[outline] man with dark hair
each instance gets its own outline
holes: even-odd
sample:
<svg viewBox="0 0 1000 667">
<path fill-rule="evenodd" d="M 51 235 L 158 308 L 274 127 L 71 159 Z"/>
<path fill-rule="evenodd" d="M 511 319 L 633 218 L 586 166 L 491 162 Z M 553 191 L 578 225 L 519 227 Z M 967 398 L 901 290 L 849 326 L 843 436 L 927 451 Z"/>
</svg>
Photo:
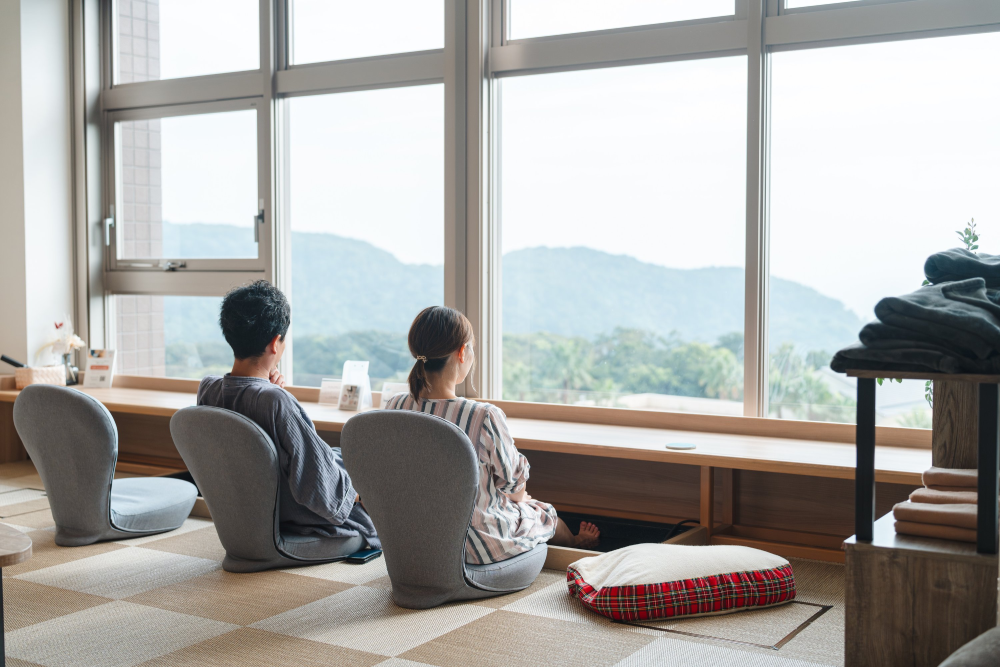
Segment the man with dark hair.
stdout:
<svg viewBox="0 0 1000 667">
<path fill-rule="evenodd" d="M 343 464 L 340 449 L 328 446 L 317 434 L 313 424 L 295 398 L 283 389 L 285 382 L 277 367 L 285 348 L 285 338 L 290 325 L 290 305 L 282 292 L 265 280 L 231 290 L 221 303 L 220 324 L 224 337 L 233 349 L 235 359 L 232 371 L 223 377 L 211 376 L 202 379 L 198 394 L 198 404 L 228 409 L 250 418 L 269 435 L 277 448 L 282 475 L 279 486 L 281 527 L 283 531 L 305 535 L 316 534 L 331 537 L 361 537 L 373 548 L 381 547 L 371 520 L 361 504 Z"/>
</svg>

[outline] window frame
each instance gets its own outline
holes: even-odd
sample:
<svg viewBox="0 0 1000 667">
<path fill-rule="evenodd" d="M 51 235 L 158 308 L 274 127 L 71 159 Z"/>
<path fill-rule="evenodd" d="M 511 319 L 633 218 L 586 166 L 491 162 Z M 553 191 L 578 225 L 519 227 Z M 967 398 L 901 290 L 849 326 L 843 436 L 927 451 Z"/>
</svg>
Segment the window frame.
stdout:
<svg viewBox="0 0 1000 667">
<path fill-rule="evenodd" d="M 271 126 L 272 122 L 270 72 L 274 67 L 269 35 L 273 34 L 273 10 L 268 0 L 259 0 L 259 27 L 260 67 L 256 70 L 223 73 L 192 77 L 119 84 L 114 83 L 117 53 L 117 4 L 115 0 L 103 0 L 101 4 L 103 25 L 101 106 L 102 209 L 105 223 L 100 233 L 110 235 L 110 242 L 104 241 L 103 286 L 106 314 L 114 311 L 108 303 L 115 294 L 134 294 L 220 296 L 233 286 L 255 279 L 273 279 L 274 229 L 272 178 L 269 167 L 272 153 Z M 166 261 L 183 262 L 185 266 L 170 271 L 158 266 L 134 266 L 151 262 L 118 259 L 117 247 L 120 230 L 115 213 L 118 203 L 116 122 L 228 111 L 257 108 L 257 198 L 263 201 L 264 222 L 258 228 L 258 257 L 246 259 L 194 259 L 180 257 L 149 260 L 159 265 Z M 113 318 L 105 315 L 105 344 L 114 340 Z M 253 215 L 252 202 L 247 217 Z"/>
<path fill-rule="evenodd" d="M 468 314 L 479 342 L 478 362 L 461 394 L 495 399 L 502 396 L 502 292 L 499 195 L 499 105 L 504 77 L 736 55 L 748 55 L 744 398 L 744 416 L 768 417 L 768 360 L 770 53 L 782 51 L 984 32 L 1000 32 L 1000 5 L 993 0 L 864 0 L 788 9 L 784 0 L 738 0 L 732 16 L 513 40 L 507 39 L 507 0 L 445 0 L 445 45 L 443 49 L 290 66 L 290 0 L 259 0 L 260 69 L 169 80 L 111 85 L 115 42 L 115 0 L 84 0 L 83 18 L 100 15 L 100 26 L 84 25 L 74 34 L 85 44 L 75 53 L 86 62 L 76 70 L 75 85 L 86 91 L 94 90 L 93 59 L 100 53 L 99 113 L 87 109 L 82 93 L 77 100 L 78 124 L 98 127 L 103 137 L 86 145 L 88 178 L 77 187 L 83 200 L 99 191 L 101 216 L 108 217 L 114 201 L 114 121 L 164 110 L 222 109 L 235 104 L 258 103 L 258 191 L 265 204 L 259 256 L 253 265 L 242 260 L 191 260 L 187 269 L 169 272 L 125 266 L 103 251 L 103 227 L 92 220 L 96 205 L 79 208 L 79 228 L 86 226 L 79 253 L 88 257 L 88 270 L 78 272 L 93 296 L 81 311 L 81 322 L 90 317 L 91 339 L 113 341 L 106 302 L 115 294 L 163 294 L 220 296 L 233 286 L 257 277 L 270 280 L 283 289 L 291 290 L 291 254 L 287 204 L 287 99 L 291 97 L 444 82 L 445 90 L 445 283 L 444 303 Z M 281 364 L 291 378 L 292 348 Z M 104 304 L 104 331 L 100 326 L 99 302 Z"/>
<path fill-rule="evenodd" d="M 215 102 L 208 102 L 162 107 L 145 107 L 109 112 L 107 116 L 109 148 L 112 158 L 108 160 L 109 201 L 113 201 L 117 211 L 121 210 L 121 194 L 118 190 L 119 182 L 119 156 L 117 148 L 120 137 L 118 123 L 125 122 L 211 114 L 251 110 L 255 112 L 256 136 L 261 135 L 259 106 L 259 98 L 245 98 Z M 220 259 L 194 259 L 186 257 L 169 257 L 142 259 L 119 258 L 118 248 L 121 241 L 122 227 L 116 223 L 111 229 L 107 239 L 109 271 L 119 275 L 128 272 L 165 272 L 161 265 L 167 262 L 183 262 L 187 265 L 178 271 L 199 273 L 220 271 L 257 273 L 266 271 L 267 257 L 271 254 L 269 234 L 258 228 L 258 256 L 254 258 Z M 258 169 L 258 199 L 262 199 Z M 247 233 L 251 235 L 254 231 L 252 226 L 247 228 Z"/>
</svg>

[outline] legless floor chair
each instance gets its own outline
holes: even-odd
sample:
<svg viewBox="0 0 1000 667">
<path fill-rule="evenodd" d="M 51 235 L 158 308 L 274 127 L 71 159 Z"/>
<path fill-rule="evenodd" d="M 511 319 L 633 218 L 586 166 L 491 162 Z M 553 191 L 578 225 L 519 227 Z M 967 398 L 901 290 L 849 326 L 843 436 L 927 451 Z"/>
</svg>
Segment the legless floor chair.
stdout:
<svg viewBox="0 0 1000 667">
<path fill-rule="evenodd" d="M 197 495 L 195 486 L 186 481 L 169 478 L 141 478 L 113 479 L 118 449 L 117 427 L 108 410 L 97 400 L 79 391 L 58 386 L 32 385 L 22 390 L 15 402 L 13 413 L 15 427 L 45 487 L 56 526 L 55 543 L 61 546 L 82 546 L 100 541 L 126 539 L 174 530 L 189 516 Z"/>
<path fill-rule="evenodd" d="M 396 605 L 409 608 L 430 608 L 451 601 L 491 597 L 525 589 L 535 580 L 544 565 L 547 549 L 545 544 L 511 559 L 488 565 L 465 564 L 465 542 L 477 495 L 479 467 L 474 445 L 460 428 L 438 417 L 409 411 L 381 410 L 358 414 L 346 422 L 340 438 L 345 465 L 380 536 Z"/>
<path fill-rule="evenodd" d="M 327 537 L 311 535 L 282 534 L 279 525 L 280 489 L 279 480 L 280 470 L 277 450 L 268 435 L 253 421 L 235 412 L 213 407 L 202 406 L 182 409 L 171 418 L 170 431 L 175 444 L 206 501 L 221 542 L 226 551 L 223 568 L 231 572 L 250 572 L 336 561 L 364 548 L 363 537 Z"/>
</svg>

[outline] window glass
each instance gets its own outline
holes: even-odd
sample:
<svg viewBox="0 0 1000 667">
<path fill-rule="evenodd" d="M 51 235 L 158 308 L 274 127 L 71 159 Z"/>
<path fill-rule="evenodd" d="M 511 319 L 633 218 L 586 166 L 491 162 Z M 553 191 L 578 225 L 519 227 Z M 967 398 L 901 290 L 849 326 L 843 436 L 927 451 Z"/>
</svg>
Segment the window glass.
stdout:
<svg viewBox="0 0 1000 667">
<path fill-rule="evenodd" d="M 162 3 L 158 0 L 117 0 L 117 83 L 121 84 L 259 69 L 259 3 L 254 0 L 168 0 Z"/>
<path fill-rule="evenodd" d="M 502 80 L 503 394 L 504 399 L 742 415 L 742 363 L 745 241 L 746 57 L 734 57 L 510 78 Z"/>
<path fill-rule="evenodd" d="M 735 11 L 735 0 L 615 0 L 610 2 L 606 0 L 508 0 L 509 15 L 508 20 L 509 39 L 517 39 L 681 21 L 733 15 Z"/>
<path fill-rule="evenodd" d="M 232 350 L 223 337 L 218 323 L 221 297 L 162 296 L 142 295 L 117 295 L 114 299 L 116 342 L 117 348 L 115 373 L 119 374 L 176 377 L 199 379 L 211 374 L 225 374 L 231 370 L 233 362 Z"/>
<path fill-rule="evenodd" d="M 955 232 L 974 218 L 981 232 L 980 252 L 1000 252 L 1000 128 L 995 111 L 1000 105 L 1000 34 L 984 34 L 776 53 L 773 57 L 772 157 L 771 180 L 770 415 L 783 418 L 849 422 L 855 421 L 855 381 L 831 372 L 828 365 L 834 351 L 855 341 L 863 324 L 874 319 L 873 307 L 881 297 L 911 293 L 922 284 L 924 260 L 932 253 L 959 245 Z M 884 383 L 878 394 L 878 424 L 929 428 L 932 421 L 922 382 Z"/>
<path fill-rule="evenodd" d="M 117 123 L 119 258 L 126 260 L 169 258 L 254 258 L 259 255 L 253 227 L 258 204 L 257 181 L 256 113 L 253 109 L 219 113 Z"/>
<path fill-rule="evenodd" d="M 296 385 L 317 386 L 324 377 L 339 378 L 345 360 L 368 360 L 375 391 L 384 380 L 404 380 L 413 364 L 406 341 L 410 324 L 420 309 L 443 302 L 444 222 L 444 85 L 422 86 L 293 98 L 288 101 L 289 131 L 289 193 L 292 255 L 292 322 L 294 380 Z"/>
<path fill-rule="evenodd" d="M 850 2 L 856 2 L 859 0 L 785 0 L 785 7 L 789 9 L 831 4 L 840 4 Z"/>
<path fill-rule="evenodd" d="M 291 9 L 292 38 L 291 59 L 293 64 L 301 64 L 444 48 L 444 0 L 368 0 L 361 2 L 354 0 L 294 0 Z"/>
</svg>

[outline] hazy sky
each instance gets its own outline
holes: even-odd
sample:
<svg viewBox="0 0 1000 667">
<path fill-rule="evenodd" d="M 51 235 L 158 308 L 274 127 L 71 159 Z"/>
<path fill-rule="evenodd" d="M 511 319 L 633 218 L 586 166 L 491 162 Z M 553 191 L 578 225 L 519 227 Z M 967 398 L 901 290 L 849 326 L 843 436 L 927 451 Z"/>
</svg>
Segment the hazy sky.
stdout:
<svg viewBox="0 0 1000 667">
<path fill-rule="evenodd" d="M 502 79 L 501 186 L 503 251 L 528 247 L 584 245 L 670 267 L 740 266 L 744 263 L 746 132 L 746 56 L 511 78 Z"/>
<path fill-rule="evenodd" d="M 440 0 L 292 0 L 292 63 L 299 64 L 444 48 L 444 3 Z"/>
<path fill-rule="evenodd" d="M 982 233 L 981 252 L 1000 253 L 1000 53 L 1000 33 L 779 53 L 773 56 L 771 235 L 771 273 L 801 282 L 839 299 L 867 319 L 873 318 L 872 308 L 879 297 L 913 291 L 923 281 L 923 262 L 930 253 L 960 244 L 954 232 L 974 217 Z"/>
<path fill-rule="evenodd" d="M 795 280 L 841 300 L 867 319 L 877 298 L 918 287 L 923 260 L 930 252 L 958 244 L 953 232 L 974 216 L 983 234 L 982 251 L 1000 253 L 1000 121 L 1000 34 L 986 34 L 778 53 L 773 56 L 771 263 L 773 275 Z M 505 250 L 538 245 L 584 245 L 674 267 L 744 264 L 745 168 L 745 56 L 503 79 L 502 86 L 502 219 Z M 367 240 L 408 262 L 441 263 L 443 255 L 443 97 L 441 85 L 291 99 L 293 229 L 334 232 Z M 256 207 L 253 122 L 229 114 L 163 121 L 164 218 L 176 222 L 227 222 L 249 226 Z M 297 0 L 295 59 L 306 60 L 441 46 L 441 3 L 429 0 L 381 2 Z M 161 4 L 162 70 L 166 77 L 257 66 L 255 2 L 173 0 Z M 512 23 L 515 37 L 637 24 L 665 17 L 682 5 L 675 1 L 513 0 Z M 723 11 L 733 0 L 692 3 L 704 16 Z M 580 19 L 565 20 L 568 5 L 576 7 Z M 225 17 L 206 27 L 205 15 Z"/>
<path fill-rule="evenodd" d="M 509 39 L 517 39 L 643 25 L 729 15 L 734 14 L 735 0 L 596 0 L 510 0 Z"/>
</svg>

